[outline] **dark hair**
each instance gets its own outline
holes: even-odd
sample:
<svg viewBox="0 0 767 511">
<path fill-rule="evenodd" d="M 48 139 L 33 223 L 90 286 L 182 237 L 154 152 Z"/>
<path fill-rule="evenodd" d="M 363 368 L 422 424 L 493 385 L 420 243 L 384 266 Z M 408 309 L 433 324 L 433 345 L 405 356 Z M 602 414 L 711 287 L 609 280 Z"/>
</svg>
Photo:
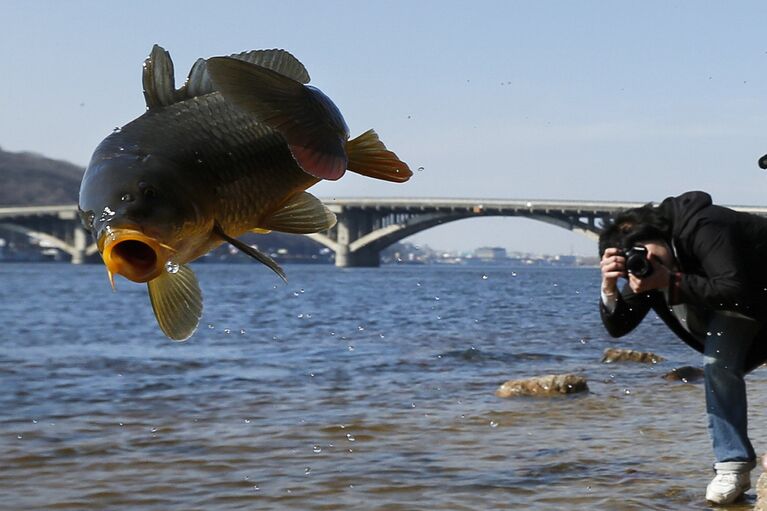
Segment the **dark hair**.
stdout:
<svg viewBox="0 0 767 511">
<path fill-rule="evenodd" d="M 615 215 L 603 229 L 599 238 L 599 252 L 600 258 L 606 249 L 612 247 L 626 250 L 641 242 L 646 242 L 654 240 L 662 240 L 670 244 L 671 240 L 671 221 L 656 207 L 650 203 L 638 208 L 625 210 Z"/>
</svg>

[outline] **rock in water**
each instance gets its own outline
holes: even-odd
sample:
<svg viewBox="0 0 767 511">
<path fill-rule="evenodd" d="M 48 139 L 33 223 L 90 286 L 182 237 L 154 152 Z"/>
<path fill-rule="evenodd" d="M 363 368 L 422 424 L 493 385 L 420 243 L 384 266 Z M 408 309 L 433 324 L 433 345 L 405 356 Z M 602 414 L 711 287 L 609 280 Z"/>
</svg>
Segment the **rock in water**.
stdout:
<svg viewBox="0 0 767 511">
<path fill-rule="evenodd" d="M 564 374 L 562 375 L 548 375 L 524 379 L 514 380 L 510 380 L 502 384 L 496 391 L 496 396 L 504 398 L 520 396 L 550 396 L 574 393 L 579 392 L 588 391 L 587 381 L 585 377 L 573 374 Z"/>
<path fill-rule="evenodd" d="M 755 506 L 753 511 L 767 511 L 767 472 L 763 472 L 759 477 L 756 486 L 756 490 L 757 498 Z"/>
<path fill-rule="evenodd" d="M 651 352 L 642 352 L 628 349 L 612 348 L 607 348 L 604 352 L 601 361 L 603 363 L 610 363 L 627 361 L 645 363 L 650 363 L 654 364 L 664 360 L 662 357 Z"/>
<path fill-rule="evenodd" d="M 684 383 L 699 381 L 704 378 L 704 370 L 698 367 L 686 366 L 681 366 L 683 367 L 676 368 L 664 375 L 663 378 L 669 381 L 681 381 Z"/>
</svg>

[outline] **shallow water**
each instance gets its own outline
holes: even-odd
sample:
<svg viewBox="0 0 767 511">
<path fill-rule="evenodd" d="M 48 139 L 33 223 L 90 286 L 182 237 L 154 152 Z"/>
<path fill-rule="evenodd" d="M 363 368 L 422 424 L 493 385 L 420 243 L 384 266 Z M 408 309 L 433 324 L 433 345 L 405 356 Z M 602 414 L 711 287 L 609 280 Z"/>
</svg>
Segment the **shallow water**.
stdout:
<svg viewBox="0 0 767 511">
<path fill-rule="evenodd" d="M 173 343 L 160 336 L 143 287 L 120 279 L 117 293 L 112 294 L 103 268 L 96 266 L 0 264 L 0 509 L 220 510 L 607 509 L 702 509 L 712 461 L 700 384 L 669 383 L 660 376 L 678 365 L 700 365 L 702 359 L 653 319 L 619 342 L 606 337 L 597 313 L 598 273 L 597 269 L 430 266 L 342 270 L 327 266 L 287 266 L 288 285 L 257 265 L 196 265 L 206 300 L 202 328 L 186 343 Z M 589 378 L 589 394 L 553 399 L 498 399 L 493 392 L 506 379 L 552 373 L 578 372 Z M 766 449 L 767 370 L 761 369 L 749 377 L 752 441 L 759 452 Z M 599 363 L 603 349 L 613 345 L 653 351 L 668 359 L 656 365 Z M 752 500 L 731 509 L 746 509 Z"/>
</svg>

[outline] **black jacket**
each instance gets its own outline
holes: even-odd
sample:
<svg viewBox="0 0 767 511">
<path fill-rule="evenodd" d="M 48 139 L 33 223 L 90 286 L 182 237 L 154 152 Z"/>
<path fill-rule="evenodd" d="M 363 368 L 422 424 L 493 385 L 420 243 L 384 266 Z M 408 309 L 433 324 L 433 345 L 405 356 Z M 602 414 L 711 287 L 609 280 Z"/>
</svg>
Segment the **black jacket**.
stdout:
<svg viewBox="0 0 767 511">
<path fill-rule="evenodd" d="M 767 313 L 767 218 L 740 212 L 712 204 L 711 196 L 703 192 L 689 192 L 679 196 L 667 198 L 658 206 L 672 222 L 672 239 L 681 276 L 678 289 L 679 303 L 685 303 L 704 311 L 725 310 L 737 311 L 767 324 Z M 652 308 L 679 338 L 698 351 L 703 351 L 703 345 L 680 324 L 662 292 L 654 291 L 637 295 L 626 285 L 621 291 L 616 308 L 611 315 L 600 301 L 600 311 L 603 323 L 611 336 L 620 337 L 633 330 Z M 767 328 L 762 328 L 746 359 L 746 370 L 750 370 L 767 361 Z"/>
</svg>

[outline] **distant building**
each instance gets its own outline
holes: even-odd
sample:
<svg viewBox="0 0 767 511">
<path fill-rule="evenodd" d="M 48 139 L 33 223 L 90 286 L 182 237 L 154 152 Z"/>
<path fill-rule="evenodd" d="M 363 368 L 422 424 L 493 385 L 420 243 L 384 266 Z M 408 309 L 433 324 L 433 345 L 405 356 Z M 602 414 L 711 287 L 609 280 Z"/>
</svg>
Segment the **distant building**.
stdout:
<svg viewBox="0 0 767 511">
<path fill-rule="evenodd" d="M 558 255 L 553 258 L 553 263 L 560 265 L 573 266 L 577 263 L 577 258 L 573 255 Z"/>
<path fill-rule="evenodd" d="M 505 260 L 508 258 L 507 253 L 505 248 L 499 247 L 479 247 L 474 252 L 474 257 L 483 261 L 494 261 Z"/>
</svg>

